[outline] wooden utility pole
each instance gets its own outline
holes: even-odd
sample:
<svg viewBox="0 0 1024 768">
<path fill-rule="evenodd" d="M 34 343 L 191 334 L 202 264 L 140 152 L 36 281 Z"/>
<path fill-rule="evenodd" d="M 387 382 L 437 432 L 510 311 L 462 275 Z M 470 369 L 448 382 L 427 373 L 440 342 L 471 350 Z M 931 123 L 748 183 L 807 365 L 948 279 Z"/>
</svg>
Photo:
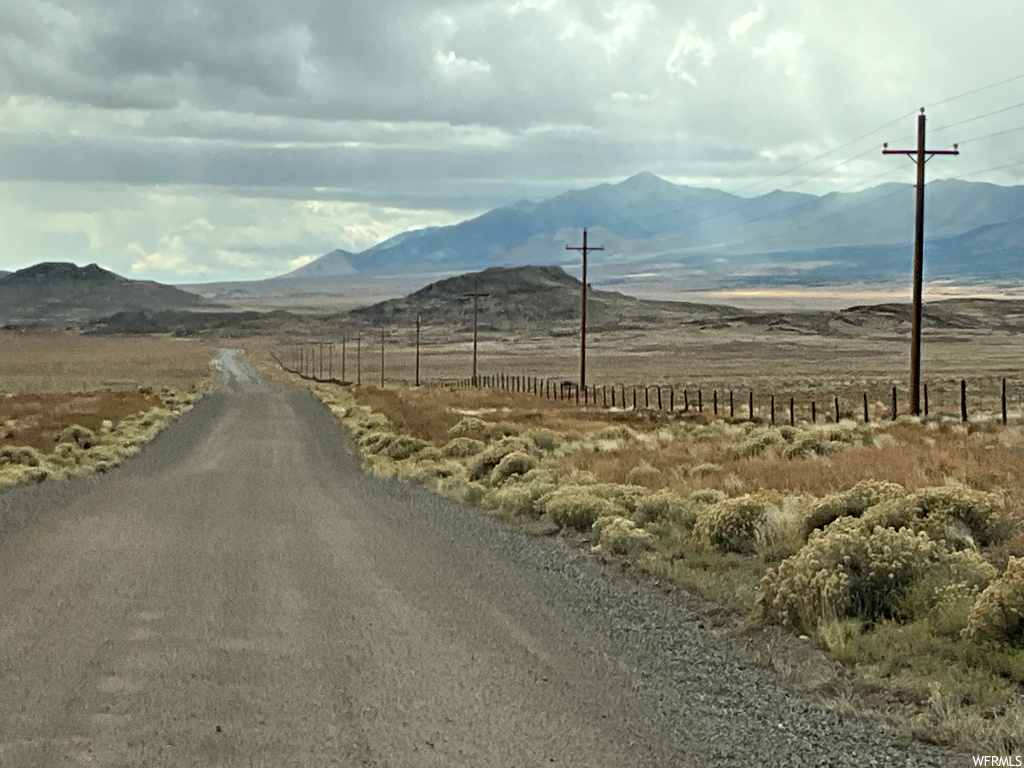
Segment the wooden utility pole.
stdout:
<svg viewBox="0 0 1024 768">
<path fill-rule="evenodd" d="M 586 309 L 588 252 L 604 250 L 604 246 L 594 247 L 588 246 L 587 229 L 583 229 L 583 242 L 582 247 L 573 247 L 566 244 L 566 250 L 580 251 L 582 256 L 581 315 L 580 350 L 580 372 L 579 387 L 583 389 L 586 385 Z"/>
<path fill-rule="evenodd" d="M 383 390 L 385 383 L 385 330 L 382 326 L 381 330 L 380 343 L 380 385 Z"/>
<path fill-rule="evenodd" d="M 920 415 L 920 381 L 923 263 L 924 228 L 925 178 L 925 163 L 936 155 L 959 155 L 957 144 L 952 150 L 926 150 L 926 122 L 925 111 L 922 107 L 918 117 L 917 138 L 917 148 L 913 150 L 889 150 L 887 142 L 883 147 L 883 154 L 900 154 L 910 156 L 917 165 L 916 204 L 916 216 L 913 279 L 913 300 L 911 334 L 911 356 L 910 389 L 911 413 L 916 416 Z"/>
<path fill-rule="evenodd" d="M 415 386 L 420 387 L 420 328 L 421 324 L 420 320 L 420 316 L 418 313 L 416 320 L 416 346 L 415 369 Z"/>
<path fill-rule="evenodd" d="M 357 343 L 357 386 L 361 387 L 361 334 L 362 333 L 358 334 L 356 339 Z"/>
<path fill-rule="evenodd" d="M 479 292 L 479 288 L 475 284 L 473 293 L 465 294 L 464 297 L 473 299 L 473 335 L 472 358 L 472 374 L 471 383 L 475 388 L 478 384 L 477 368 L 478 350 L 478 298 L 489 297 L 490 293 L 483 293 Z"/>
<path fill-rule="evenodd" d="M 342 373 L 341 378 L 343 383 L 347 381 L 346 376 L 346 345 L 347 339 L 346 334 L 343 334 L 342 345 L 342 358 L 341 362 L 342 366 Z"/>
</svg>

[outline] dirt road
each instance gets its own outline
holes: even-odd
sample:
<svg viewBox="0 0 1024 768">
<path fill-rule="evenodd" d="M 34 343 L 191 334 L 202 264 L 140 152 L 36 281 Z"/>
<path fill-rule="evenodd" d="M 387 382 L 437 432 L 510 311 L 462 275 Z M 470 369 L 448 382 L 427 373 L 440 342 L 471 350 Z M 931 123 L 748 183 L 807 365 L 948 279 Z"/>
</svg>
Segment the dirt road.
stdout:
<svg viewBox="0 0 1024 768">
<path fill-rule="evenodd" d="M 0 515 L 22 521 L 0 541 L 0 766 L 386 766 L 502 768 L 515 766 L 906 765 L 966 765 L 918 744 L 904 750 L 871 724 L 815 708 L 779 690 L 767 675 L 744 666 L 730 648 L 705 633 L 684 610 L 656 591 L 613 575 L 555 540 L 525 538 L 472 511 L 414 487 L 364 476 L 347 451 L 336 424 L 311 396 L 276 388 L 228 355 L 220 366 L 232 380 L 231 391 L 209 396 L 130 464 L 102 479 L 0 493 Z"/>
</svg>

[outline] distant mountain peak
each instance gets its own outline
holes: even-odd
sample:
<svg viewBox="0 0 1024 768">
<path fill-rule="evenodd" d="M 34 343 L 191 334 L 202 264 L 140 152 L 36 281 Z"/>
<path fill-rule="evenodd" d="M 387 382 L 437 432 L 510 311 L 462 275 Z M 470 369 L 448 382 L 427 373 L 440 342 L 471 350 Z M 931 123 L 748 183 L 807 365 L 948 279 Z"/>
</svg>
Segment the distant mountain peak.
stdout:
<svg viewBox="0 0 1024 768">
<path fill-rule="evenodd" d="M 643 171 L 626 179 L 615 186 L 623 189 L 646 190 L 657 191 L 678 186 L 664 179 L 649 171 Z"/>
</svg>

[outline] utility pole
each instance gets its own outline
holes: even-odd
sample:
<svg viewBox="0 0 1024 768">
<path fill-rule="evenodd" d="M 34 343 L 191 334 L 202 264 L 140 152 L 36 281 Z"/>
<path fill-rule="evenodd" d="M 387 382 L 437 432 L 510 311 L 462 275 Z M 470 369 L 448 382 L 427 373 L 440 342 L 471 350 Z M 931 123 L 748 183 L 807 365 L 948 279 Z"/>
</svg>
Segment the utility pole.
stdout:
<svg viewBox="0 0 1024 768">
<path fill-rule="evenodd" d="M 476 387 L 478 383 L 477 370 L 478 348 L 478 298 L 489 297 L 490 293 L 480 293 L 477 285 L 475 285 L 473 293 L 465 294 L 464 297 L 473 299 L 473 336 L 472 359 L 472 376 L 471 380 L 472 386 Z"/>
<path fill-rule="evenodd" d="M 420 315 L 417 313 L 416 322 L 416 345 L 415 368 L 415 386 L 420 387 L 420 334 L 421 326 Z"/>
<path fill-rule="evenodd" d="M 343 333 L 342 346 L 342 357 L 341 361 L 342 369 L 341 379 L 343 383 L 347 381 L 346 376 L 346 345 L 347 339 L 346 334 Z"/>
<path fill-rule="evenodd" d="M 356 339 L 357 343 L 357 386 L 361 387 L 361 334 L 362 333 L 358 334 Z"/>
<path fill-rule="evenodd" d="M 912 414 L 916 416 L 921 414 L 920 395 L 921 341 L 924 231 L 925 177 L 925 163 L 936 155 L 959 155 L 958 146 L 954 145 L 953 150 L 926 150 L 926 120 L 925 111 L 922 107 L 918 116 L 917 137 L 917 148 L 913 150 L 890 150 L 887 143 L 883 145 L 883 155 L 899 154 L 911 157 L 917 165 L 915 242 L 914 249 L 913 284 L 913 299 L 911 333 L 910 401 Z"/>
<path fill-rule="evenodd" d="M 383 390 L 385 384 L 385 351 L 384 347 L 385 341 L 385 330 L 382 326 L 381 330 L 380 345 L 380 385 Z"/>
<path fill-rule="evenodd" d="M 581 315 L 580 350 L 580 376 L 579 386 L 582 390 L 586 385 L 586 307 L 587 285 L 587 256 L 589 251 L 599 251 L 604 250 L 603 246 L 589 248 L 587 238 L 587 231 L 584 227 L 583 234 L 583 247 L 572 247 L 566 244 L 566 250 L 580 251 L 582 255 Z"/>
</svg>

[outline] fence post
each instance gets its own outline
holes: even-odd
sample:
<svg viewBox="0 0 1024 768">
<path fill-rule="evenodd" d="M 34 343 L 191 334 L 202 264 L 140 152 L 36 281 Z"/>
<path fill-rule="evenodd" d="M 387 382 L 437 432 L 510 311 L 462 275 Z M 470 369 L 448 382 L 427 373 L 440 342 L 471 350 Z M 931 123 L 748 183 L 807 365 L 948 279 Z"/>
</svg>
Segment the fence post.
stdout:
<svg viewBox="0 0 1024 768">
<path fill-rule="evenodd" d="M 611 407 L 614 408 L 616 407 L 616 390 L 613 384 L 611 391 Z"/>
<path fill-rule="evenodd" d="M 966 395 L 966 382 L 963 378 L 960 383 L 961 395 L 961 417 L 963 422 L 968 422 L 968 417 Z"/>
<path fill-rule="evenodd" d="M 734 403 L 733 392 L 731 389 L 729 392 L 729 406 L 730 418 L 734 418 Z"/>
<path fill-rule="evenodd" d="M 793 426 L 795 425 L 795 404 L 794 399 L 792 396 L 790 399 L 789 413 L 790 411 L 790 425 Z"/>
<path fill-rule="evenodd" d="M 580 400 L 580 388 L 577 384 L 577 386 L 575 386 L 575 403 L 578 407 Z"/>
<path fill-rule="evenodd" d="M 644 405 L 645 409 L 650 407 L 649 402 L 649 385 L 644 385 Z"/>
<path fill-rule="evenodd" d="M 869 410 L 868 397 L 866 391 L 863 395 L 863 409 L 864 423 L 869 423 Z"/>
<path fill-rule="evenodd" d="M 670 385 L 669 400 L 669 408 L 670 412 L 674 412 L 674 385 Z"/>
<path fill-rule="evenodd" d="M 898 415 L 897 398 L 897 387 L 894 386 L 892 389 L 892 420 L 895 421 Z"/>
<path fill-rule="evenodd" d="M 633 407 L 634 411 L 637 407 L 637 404 L 636 389 L 634 386 L 632 389 L 632 395 Z"/>
<path fill-rule="evenodd" d="M 684 398 L 684 412 L 688 412 L 689 410 L 688 391 L 684 388 L 683 392 Z"/>
<path fill-rule="evenodd" d="M 603 407 L 606 408 L 608 407 L 607 386 L 602 384 L 602 399 Z M 614 395 L 614 389 L 613 391 L 613 397 Z"/>
<path fill-rule="evenodd" d="M 834 400 L 835 406 L 835 423 L 838 424 L 840 420 L 840 412 L 839 399 L 837 395 Z"/>
<path fill-rule="evenodd" d="M 698 392 L 698 411 L 702 413 L 703 411 L 702 395 L 702 391 L 699 387 Z"/>
<path fill-rule="evenodd" d="M 776 421 L 775 402 L 775 397 L 773 393 L 770 397 L 770 420 L 772 425 L 774 425 Z"/>
<path fill-rule="evenodd" d="M 926 418 L 929 414 L 929 404 L 928 387 L 927 383 L 923 384 L 924 406 L 924 415 Z"/>
<path fill-rule="evenodd" d="M 713 411 L 715 416 L 719 415 L 718 414 L 718 405 L 717 390 L 713 390 Z"/>
<path fill-rule="evenodd" d="M 812 423 L 816 423 L 816 403 L 812 399 L 811 403 L 811 407 Z"/>
<path fill-rule="evenodd" d="M 1002 417 L 1002 422 L 1005 426 L 1007 423 L 1007 409 L 1006 386 L 1006 378 L 1004 377 L 1001 384 L 1001 395 Z"/>
<path fill-rule="evenodd" d="M 658 409 L 659 411 L 663 410 L 662 399 L 662 389 L 661 385 L 658 385 L 658 399 L 657 397 L 658 405 Z"/>
<path fill-rule="evenodd" d="M 754 413 L 753 394 L 750 390 L 748 398 L 748 412 L 749 420 L 752 421 L 754 420 Z"/>
</svg>

